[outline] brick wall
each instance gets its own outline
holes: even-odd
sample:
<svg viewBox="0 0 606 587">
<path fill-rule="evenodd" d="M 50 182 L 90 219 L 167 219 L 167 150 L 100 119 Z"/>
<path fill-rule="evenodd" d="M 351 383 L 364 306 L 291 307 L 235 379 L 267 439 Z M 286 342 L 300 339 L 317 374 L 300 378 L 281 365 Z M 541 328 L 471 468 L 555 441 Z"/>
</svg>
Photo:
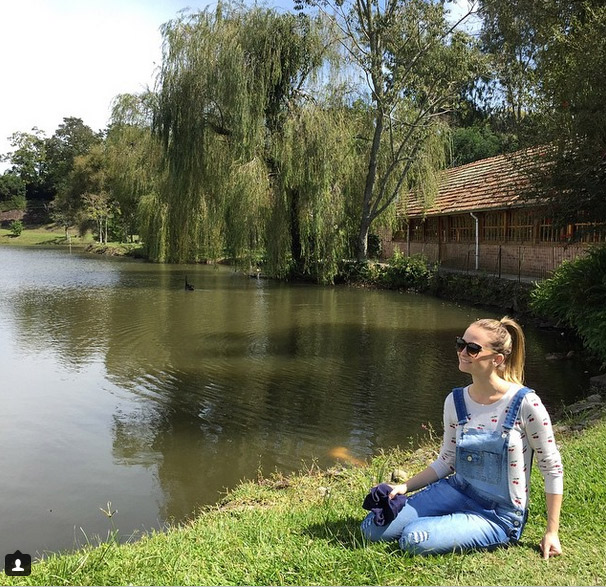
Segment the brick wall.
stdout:
<svg viewBox="0 0 606 587">
<path fill-rule="evenodd" d="M 479 252 L 479 270 L 494 275 L 508 275 L 543 278 L 547 276 L 565 260 L 572 260 L 587 253 L 587 245 L 580 244 L 566 246 L 554 244 L 520 245 L 513 243 L 500 245 L 480 243 Z M 422 254 L 431 262 L 439 262 L 443 267 L 470 271 L 475 270 L 475 243 L 455 243 L 413 242 L 408 243 L 404 240 L 386 238 L 382 241 L 383 259 L 388 260 L 396 250 L 409 255 Z"/>
</svg>

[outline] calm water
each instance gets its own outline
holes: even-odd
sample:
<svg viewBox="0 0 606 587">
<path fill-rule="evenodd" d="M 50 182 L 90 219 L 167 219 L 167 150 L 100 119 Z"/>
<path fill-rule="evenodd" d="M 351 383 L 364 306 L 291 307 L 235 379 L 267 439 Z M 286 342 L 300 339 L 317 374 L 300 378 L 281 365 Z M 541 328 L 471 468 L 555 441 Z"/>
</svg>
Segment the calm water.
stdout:
<svg viewBox="0 0 606 587">
<path fill-rule="evenodd" d="M 418 438 L 427 422 L 440 431 L 443 399 L 453 386 L 468 382 L 457 370 L 453 341 L 474 318 L 493 314 L 419 295 L 277 283 L 247 278 L 230 269 L 201 266 L 168 266 L 63 252 L 2 247 L 0 251 L 0 554 L 16 551 L 38 554 L 79 546 L 95 536 L 106 537 L 111 523 L 100 510 L 111 500 L 115 524 L 125 538 L 189 516 L 198 506 L 215 502 L 241 479 L 278 470 L 288 472 L 314 462 L 327 467 L 335 462 L 330 450 L 341 445 L 362 460 L 385 448 L 408 445 L 410 438 Z M 577 361 L 547 362 L 545 354 L 562 350 L 562 337 L 527 329 L 529 349 L 528 379 L 552 410 L 586 393 L 589 375 Z M 184 291 L 185 275 L 196 291 Z"/>
</svg>

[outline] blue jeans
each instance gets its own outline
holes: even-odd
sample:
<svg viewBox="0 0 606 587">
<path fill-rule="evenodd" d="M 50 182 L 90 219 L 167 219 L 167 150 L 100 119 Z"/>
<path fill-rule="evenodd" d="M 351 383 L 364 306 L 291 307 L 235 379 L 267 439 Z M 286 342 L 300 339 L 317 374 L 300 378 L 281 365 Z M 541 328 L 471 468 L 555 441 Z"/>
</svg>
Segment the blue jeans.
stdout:
<svg viewBox="0 0 606 587">
<path fill-rule="evenodd" d="M 524 513 L 477 496 L 471 496 L 468 489 L 454 476 L 450 476 L 434 483 L 409 497 L 405 506 L 391 523 L 385 526 L 377 526 L 374 522 L 374 514 L 369 514 L 361 524 L 362 534 L 370 541 L 385 541 L 398 540 L 401 549 L 412 554 L 438 554 L 476 549 L 489 549 L 509 544 L 517 538 L 524 523 Z"/>
</svg>

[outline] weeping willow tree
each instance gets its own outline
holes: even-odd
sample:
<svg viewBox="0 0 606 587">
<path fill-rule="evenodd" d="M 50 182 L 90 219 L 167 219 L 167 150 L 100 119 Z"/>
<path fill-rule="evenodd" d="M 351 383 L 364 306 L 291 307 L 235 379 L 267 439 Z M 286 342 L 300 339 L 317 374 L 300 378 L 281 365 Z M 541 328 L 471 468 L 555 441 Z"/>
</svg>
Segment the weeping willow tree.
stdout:
<svg viewBox="0 0 606 587">
<path fill-rule="evenodd" d="M 310 277 L 325 284 L 331 282 L 338 271 L 340 261 L 351 256 L 351 236 L 359 212 L 352 205 L 355 182 L 361 182 L 360 160 L 355 141 L 356 121 L 350 110 L 340 105 L 310 104 L 297 112 L 286 124 L 280 142 L 275 144 L 279 173 L 275 175 L 270 221 L 268 227 L 268 257 L 271 271 L 276 275 L 285 277 L 293 274 Z"/>
<path fill-rule="evenodd" d="M 158 141 L 152 136 L 151 125 L 155 97 L 152 92 L 147 91 L 140 94 L 124 94 L 116 96 L 113 103 L 112 114 L 105 144 L 108 186 L 114 201 L 117 205 L 117 214 L 121 237 L 125 240 L 133 238 L 134 234 L 140 234 L 146 244 L 154 233 L 153 226 L 148 228 L 147 221 L 150 215 L 144 212 L 158 206 L 158 188 L 160 177 L 160 151 Z"/>
<path fill-rule="evenodd" d="M 246 257 L 265 246 L 267 221 L 272 203 L 270 178 L 275 172 L 273 145 L 303 94 L 304 81 L 321 63 L 324 45 L 313 20 L 262 8 L 220 3 L 215 10 L 183 15 L 163 26 L 163 60 L 158 79 L 157 104 L 153 128 L 163 147 L 164 175 L 156 205 L 148 208 L 148 225 L 156 228 L 156 235 L 148 234 L 150 251 L 156 251 L 158 260 L 180 262 L 213 259 L 226 255 L 236 258 Z"/>
</svg>

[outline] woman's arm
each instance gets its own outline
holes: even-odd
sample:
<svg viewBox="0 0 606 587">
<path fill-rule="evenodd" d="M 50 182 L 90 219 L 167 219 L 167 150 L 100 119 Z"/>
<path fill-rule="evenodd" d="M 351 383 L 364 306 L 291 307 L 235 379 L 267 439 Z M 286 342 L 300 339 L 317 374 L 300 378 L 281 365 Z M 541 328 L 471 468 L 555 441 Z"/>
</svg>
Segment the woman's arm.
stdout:
<svg viewBox="0 0 606 587">
<path fill-rule="evenodd" d="M 528 394 L 525 398 L 526 405 L 524 422 L 528 441 L 536 456 L 536 461 L 544 479 L 545 487 L 547 518 L 546 530 L 540 545 L 544 560 L 562 553 L 558 534 L 563 490 L 563 470 L 561 456 L 557 447 L 550 418 L 548 413 L 537 394 Z"/>
<path fill-rule="evenodd" d="M 410 491 L 414 491 L 422 488 L 438 480 L 438 476 L 434 469 L 429 465 L 427 468 L 411 478 L 405 483 L 393 486 L 389 496 L 391 500 L 398 494 L 404 494 Z"/>
<path fill-rule="evenodd" d="M 562 551 L 558 535 L 560 514 L 562 501 L 562 495 L 558 494 L 546 493 L 547 523 L 546 531 L 540 544 L 544 559 L 547 559 L 551 556 L 561 555 Z"/>
</svg>

